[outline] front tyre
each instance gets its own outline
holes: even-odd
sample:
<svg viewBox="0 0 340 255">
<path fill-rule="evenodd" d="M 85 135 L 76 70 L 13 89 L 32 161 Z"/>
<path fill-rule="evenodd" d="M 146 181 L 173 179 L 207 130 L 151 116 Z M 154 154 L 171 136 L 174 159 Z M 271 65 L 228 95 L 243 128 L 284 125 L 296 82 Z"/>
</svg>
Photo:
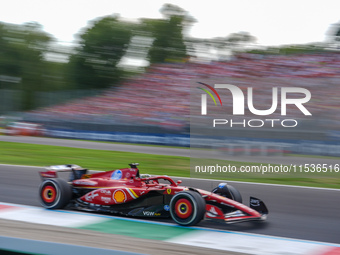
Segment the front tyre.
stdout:
<svg viewBox="0 0 340 255">
<path fill-rule="evenodd" d="M 231 199 L 240 203 L 242 203 L 242 197 L 239 191 L 234 187 L 225 183 L 220 183 L 217 187 L 212 190 L 212 193 L 214 193 L 225 197 Z"/>
<path fill-rule="evenodd" d="M 172 218 L 177 224 L 185 226 L 189 226 L 198 224 L 203 218 L 205 214 L 206 210 L 206 205 L 205 201 L 199 193 L 194 191 L 185 191 L 177 193 L 171 200 L 170 203 L 170 214 Z"/>
<path fill-rule="evenodd" d="M 48 209 L 60 209 L 65 207 L 70 201 L 72 197 L 72 190 L 70 185 L 64 180 L 59 178 L 54 178 L 56 179 L 48 179 L 43 181 L 39 188 L 39 195 L 41 202 L 42 206 L 43 206 Z"/>
</svg>

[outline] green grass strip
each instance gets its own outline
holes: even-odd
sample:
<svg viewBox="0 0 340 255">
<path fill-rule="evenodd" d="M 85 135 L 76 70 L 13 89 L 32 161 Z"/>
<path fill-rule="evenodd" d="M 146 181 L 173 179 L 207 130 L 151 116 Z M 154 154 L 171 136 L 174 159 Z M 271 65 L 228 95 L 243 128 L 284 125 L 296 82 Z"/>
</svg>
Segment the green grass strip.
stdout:
<svg viewBox="0 0 340 255">
<path fill-rule="evenodd" d="M 119 220 L 109 220 L 102 223 L 93 224 L 84 226 L 78 229 L 83 229 L 113 234 L 123 235 L 133 237 L 146 239 L 161 240 L 166 240 L 174 237 L 178 237 L 179 235 L 189 233 L 187 232 L 196 231 L 193 229 L 176 226 L 172 226 L 153 224 L 146 223 L 133 221 Z"/>
<path fill-rule="evenodd" d="M 190 159 L 187 157 L 169 156 L 155 155 L 139 153 L 100 150 L 76 148 L 46 145 L 41 145 L 7 142 L 0 142 L 0 163 L 7 164 L 27 165 L 38 166 L 44 166 L 64 164 L 76 164 L 89 169 L 102 170 L 109 170 L 128 167 L 128 164 L 132 162 L 136 162 L 140 163 L 140 169 L 142 173 L 169 175 L 190 177 L 189 166 Z"/>
<path fill-rule="evenodd" d="M 0 164 L 24 165 L 37 166 L 44 166 L 64 164 L 76 164 L 89 169 L 96 170 L 110 170 L 128 167 L 128 163 L 135 162 L 140 163 L 139 169 L 144 173 L 159 175 L 163 175 L 185 177 L 190 177 L 190 158 L 186 157 L 155 155 L 139 153 L 111 151 L 75 148 L 47 145 L 40 145 L 0 141 Z M 292 185 L 318 187 L 331 188 L 340 188 L 340 173 L 332 176 L 317 175 L 291 176 L 287 178 L 278 175 L 272 176 L 241 176 L 231 179 L 237 181 L 267 183 Z M 236 166 L 246 165 L 259 165 L 259 163 L 224 161 L 225 164 L 229 163 Z M 230 180 L 230 176 L 226 175 L 224 176 L 209 176 L 208 178 L 214 179 L 223 179 Z M 203 175 L 199 178 L 207 178 Z"/>
</svg>

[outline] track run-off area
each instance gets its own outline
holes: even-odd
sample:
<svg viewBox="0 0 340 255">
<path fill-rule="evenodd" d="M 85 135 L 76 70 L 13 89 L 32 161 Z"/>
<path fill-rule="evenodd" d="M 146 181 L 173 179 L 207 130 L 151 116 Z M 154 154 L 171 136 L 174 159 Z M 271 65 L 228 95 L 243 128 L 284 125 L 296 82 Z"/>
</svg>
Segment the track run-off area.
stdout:
<svg viewBox="0 0 340 255">
<path fill-rule="evenodd" d="M 222 249 L 224 254 L 338 254 L 340 245 L 340 190 L 240 182 L 228 182 L 241 192 L 245 204 L 248 204 L 249 196 L 254 196 L 262 199 L 266 204 L 269 210 L 267 222 L 248 222 L 230 225 L 222 225 L 205 221 L 194 227 L 186 228 L 175 225 L 170 219 L 159 221 L 139 219 L 124 218 L 108 215 L 101 215 L 84 212 L 66 210 L 56 211 L 45 210 L 40 206 L 38 196 L 38 188 L 41 180 L 38 174 L 43 168 L 31 166 L 2 165 L 0 167 L 0 236 L 8 236 L 57 242 L 72 243 L 82 245 L 134 252 L 145 254 L 159 254 L 160 248 L 164 254 L 218 254 Z M 189 154 L 189 150 L 182 149 L 131 145 L 131 147 L 112 145 L 108 143 L 102 143 L 79 141 L 79 145 L 70 140 L 52 139 L 40 139 L 28 138 L 26 142 L 62 146 L 70 145 L 85 148 L 108 150 L 122 150 L 154 154 L 153 150 L 166 155 Z M 217 186 L 221 181 L 184 178 L 178 178 L 183 181 L 182 185 L 189 186 L 210 190 Z M 52 240 L 46 240 L 45 232 L 52 236 L 59 233 L 60 237 L 56 237 Z M 104 239 L 112 237 L 110 245 L 103 243 Z M 13 142 L 20 142 L 20 137 L 13 137 Z M 0 140 L 11 140 L 7 137 L 0 136 Z M 25 236 L 25 230 L 33 234 Z M 86 237 L 93 236 L 90 242 Z M 135 245 L 129 245 L 132 239 Z M 19 223 L 25 225 L 19 227 Z"/>
</svg>

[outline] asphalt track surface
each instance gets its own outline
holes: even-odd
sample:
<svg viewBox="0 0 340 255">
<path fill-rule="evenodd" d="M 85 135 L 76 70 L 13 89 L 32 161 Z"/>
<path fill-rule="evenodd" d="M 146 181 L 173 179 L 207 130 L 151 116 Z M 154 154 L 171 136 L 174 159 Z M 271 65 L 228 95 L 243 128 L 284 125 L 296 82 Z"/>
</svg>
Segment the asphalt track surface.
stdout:
<svg viewBox="0 0 340 255">
<path fill-rule="evenodd" d="M 234 182 L 229 183 L 239 189 L 243 197 L 245 204 L 248 204 L 249 196 L 254 196 L 263 200 L 266 204 L 269 210 L 268 220 L 265 222 L 253 222 L 241 223 L 230 225 L 222 225 L 210 222 L 201 222 L 198 226 L 203 227 L 268 235 L 316 241 L 335 243 L 340 244 L 340 190 L 328 189 L 319 189 L 299 187 L 262 184 L 257 184 Z M 43 168 L 4 165 L 0 165 L 0 202 L 16 203 L 27 205 L 40 206 L 37 192 L 40 181 L 38 173 Z M 182 185 L 195 187 L 210 190 L 218 185 L 219 181 L 188 179 L 182 178 L 183 182 Z M 136 151 L 134 152 L 156 151 L 164 153 L 169 150 L 168 154 L 173 155 L 179 151 L 183 156 L 183 149 L 159 148 L 135 146 L 131 145 Z M 73 141 L 56 139 L 32 139 L 40 143 L 63 146 L 75 146 Z M 83 148 L 101 149 L 106 150 L 110 144 L 78 141 L 82 142 Z M 122 148 L 120 144 L 118 148 Z"/>
</svg>

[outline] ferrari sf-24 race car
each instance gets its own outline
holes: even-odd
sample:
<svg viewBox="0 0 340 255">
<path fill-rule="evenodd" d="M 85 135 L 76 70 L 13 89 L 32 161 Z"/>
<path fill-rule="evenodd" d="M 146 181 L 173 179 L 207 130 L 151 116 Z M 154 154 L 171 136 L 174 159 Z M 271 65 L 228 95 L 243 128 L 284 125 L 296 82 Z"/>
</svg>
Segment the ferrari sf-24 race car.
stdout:
<svg viewBox="0 0 340 255">
<path fill-rule="evenodd" d="M 138 163 L 131 163 L 129 168 L 118 169 L 104 172 L 91 173 L 86 169 L 76 165 L 63 165 L 51 166 L 45 171 L 40 172 L 42 182 L 39 188 L 39 194 L 43 207 L 50 209 L 59 209 L 69 206 L 77 209 L 129 216 L 140 217 L 151 217 L 155 218 L 170 217 L 179 225 L 188 226 L 197 224 L 203 219 L 229 223 L 253 220 L 263 220 L 267 218 L 268 211 L 264 203 L 258 198 L 250 197 L 250 206 L 243 205 L 240 192 L 232 186 L 222 183 L 211 191 L 188 187 L 180 186 L 181 181 L 176 182 L 168 176 L 159 176 L 141 175 L 138 168 Z M 69 181 L 58 177 L 58 172 L 69 171 L 70 175 Z"/>
</svg>

